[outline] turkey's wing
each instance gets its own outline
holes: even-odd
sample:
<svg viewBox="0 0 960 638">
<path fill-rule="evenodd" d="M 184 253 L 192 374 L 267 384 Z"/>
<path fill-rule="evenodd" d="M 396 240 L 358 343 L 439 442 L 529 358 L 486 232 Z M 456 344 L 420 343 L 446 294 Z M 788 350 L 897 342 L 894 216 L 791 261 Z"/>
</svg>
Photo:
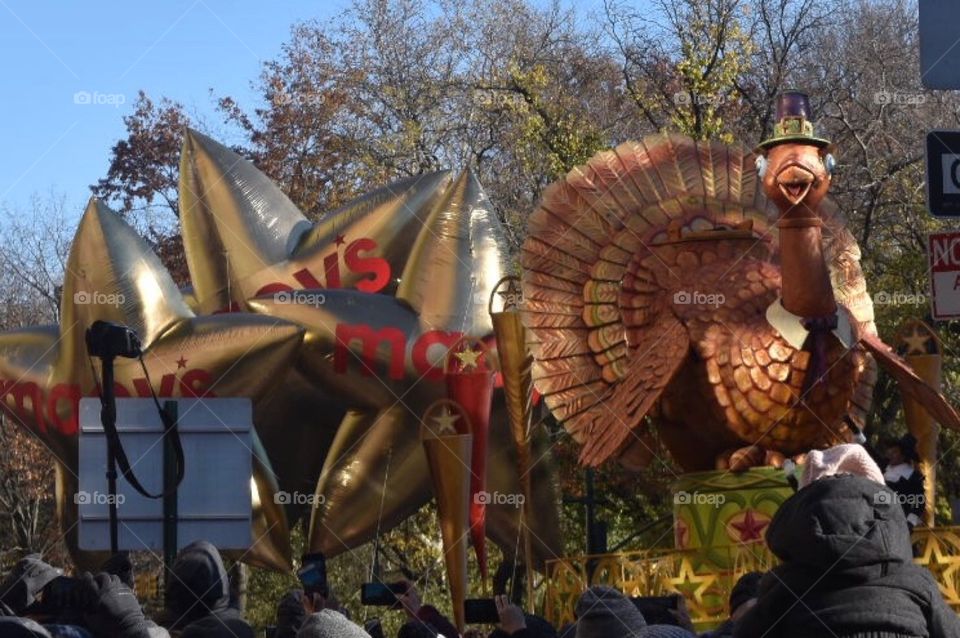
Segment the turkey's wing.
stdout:
<svg viewBox="0 0 960 638">
<path fill-rule="evenodd" d="M 947 401 L 944 396 L 921 379 L 893 349 L 878 337 L 869 333 L 862 336 L 862 343 L 874 356 L 879 365 L 894 377 L 902 391 L 918 402 L 934 419 L 942 425 L 955 430 L 960 430 L 960 415 Z"/>
<path fill-rule="evenodd" d="M 628 368 L 626 374 L 613 389 L 608 399 L 593 409 L 582 422 L 584 446 L 579 460 L 586 465 L 596 466 L 620 453 L 631 441 L 631 437 L 640 439 L 633 431 L 642 425 L 645 417 L 686 360 L 690 347 L 690 340 L 686 328 L 672 313 L 664 312 L 658 316 L 653 325 L 643 333 L 643 337 L 628 353 Z"/>
</svg>

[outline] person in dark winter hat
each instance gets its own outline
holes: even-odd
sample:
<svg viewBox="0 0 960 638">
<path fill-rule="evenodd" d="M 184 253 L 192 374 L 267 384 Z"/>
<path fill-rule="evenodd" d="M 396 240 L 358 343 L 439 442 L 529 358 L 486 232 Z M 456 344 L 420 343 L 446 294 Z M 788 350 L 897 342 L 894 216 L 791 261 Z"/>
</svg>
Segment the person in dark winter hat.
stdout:
<svg viewBox="0 0 960 638">
<path fill-rule="evenodd" d="M 592 586 L 581 595 L 576 604 L 575 611 L 577 619 L 575 637 L 580 638 L 628 638 L 637 636 L 646 623 L 641 613 L 632 602 L 619 591 L 608 586 Z"/>
<path fill-rule="evenodd" d="M 131 589 L 135 591 L 135 575 L 133 565 L 129 557 L 129 553 L 124 551 L 111 555 L 103 564 L 100 569 L 101 572 L 118 576 L 121 581 Z"/>
<path fill-rule="evenodd" d="M 243 619 L 237 610 L 229 607 L 229 581 L 219 551 L 207 541 L 196 541 L 181 550 L 175 560 L 166 588 L 167 619 L 168 627 L 171 631 L 182 630 L 179 638 L 254 638 L 254 631 Z"/>
<path fill-rule="evenodd" d="M 127 638 L 146 638 L 150 636 L 149 625 L 132 590 L 115 575 L 100 573 L 95 576 L 86 572 L 80 579 L 79 594 L 82 603 L 84 624 L 96 637 Z"/>
<path fill-rule="evenodd" d="M 370 638 L 369 634 L 362 628 L 352 622 L 338 612 L 329 609 L 325 609 L 319 612 L 311 614 L 307 617 L 297 634 L 297 638 Z"/>
<path fill-rule="evenodd" d="M 741 612 L 745 612 L 756 600 L 760 582 L 763 576 L 763 572 L 753 571 L 745 574 L 738 579 L 731 592 L 729 599 L 729 605 L 731 616 L 735 616 Z"/>
<path fill-rule="evenodd" d="M 915 437 L 908 433 L 898 440 L 889 441 L 885 449 L 886 462 L 883 475 L 886 483 L 897 496 L 911 530 L 922 522 L 926 510 L 925 501 L 925 478 L 917 467 L 920 461 L 917 449 L 917 441 Z"/>
<path fill-rule="evenodd" d="M 730 618 L 713 631 L 703 634 L 700 638 L 732 638 L 735 624 L 756 602 L 760 583 L 763 576 L 763 572 L 753 571 L 742 575 L 737 581 L 731 591 L 729 599 Z"/>
<path fill-rule="evenodd" d="M 37 602 L 43 589 L 52 581 L 63 574 L 62 570 L 54 567 L 43 561 L 40 554 L 30 554 L 16 563 L 11 571 L 0 585 L 0 604 L 6 608 L 4 615 L 19 616 L 24 615 L 28 607 Z"/>
<path fill-rule="evenodd" d="M 122 551 L 112 555 L 105 561 L 101 567 L 101 572 L 115 576 L 136 595 L 135 571 L 128 552 Z M 167 638 L 170 634 L 147 617 L 146 622 L 150 638 Z"/>
<path fill-rule="evenodd" d="M 29 619 L 7 616 L 9 617 L 0 617 L 0 637 L 5 638 L 51 638 L 50 633 L 34 621 Z"/>
<path fill-rule="evenodd" d="M 882 636 L 886 638 L 925 636 L 939 638 L 960 636 L 960 619 L 945 603 L 930 572 L 913 563 L 909 532 L 903 512 L 888 487 L 866 476 L 838 473 L 814 480 L 784 502 L 772 520 L 766 535 L 767 545 L 782 562 L 761 579 L 756 603 L 735 625 L 734 638 L 758 638 L 762 637 L 795 638 L 830 635 L 840 638 L 860 638 Z M 865 475 L 875 475 L 873 467 Z"/>
<path fill-rule="evenodd" d="M 278 605 L 276 620 L 277 619 L 276 630 L 273 638 L 294 638 L 302 625 L 306 615 L 302 599 L 304 594 L 303 590 L 297 589 L 290 591 L 282 597 Z"/>
</svg>

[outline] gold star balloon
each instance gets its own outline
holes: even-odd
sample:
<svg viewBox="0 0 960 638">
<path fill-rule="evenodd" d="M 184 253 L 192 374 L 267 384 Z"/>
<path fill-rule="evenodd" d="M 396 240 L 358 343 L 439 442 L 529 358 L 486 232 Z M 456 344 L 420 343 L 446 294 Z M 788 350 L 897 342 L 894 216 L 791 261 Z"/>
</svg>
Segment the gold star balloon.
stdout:
<svg viewBox="0 0 960 638">
<path fill-rule="evenodd" d="M 372 538 L 378 527 L 389 530 L 430 499 L 430 475 L 418 436 L 425 408 L 444 396 L 443 359 L 465 337 L 483 337 L 492 334 L 491 320 L 486 308 L 491 292 L 506 267 L 502 241 L 494 241 L 500 231 L 479 182 L 469 171 L 460 176 L 428 218 L 402 274 L 396 297 L 343 290 L 305 291 L 290 295 L 280 293 L 248 301 L 254 311 L 296 322 L 308 330 L 300 366 L 305 375 L 350 404 L 350 411 L 338 430 L 318 484 L 319 504 L 311 523 L 310 548 L 332 555 Z M 505 493 L 519 493 L 515 451 L 501 396 L 497 396 L 491 421 L 490 488 Z M 556 509 L 547 465 L 536 467 L 539 488 L 534 496 L 545 514 L 534 530 L 538 560 L 555 557 L 558 547 L 556 519 L 549 514 Z M 490 534 L 500 544 L 513 548 L 517 538 L 517 511 L 508 507 L 491 507 Z"/>
<path fill-rule="evenodd" d="M 311 223 L 273 182 L 249 162 L 221 144 L 193 130 L 186 131 L 180 166 L 180 215 L 185 252 L 192 283 L 192 305 L 202 314 L 242 308 L 247 299 L 260 294 L 288 293 L 305 288 L 348 288 L 392 294 L 423 220 L 450 181 L 447 171 L 401 181 L 367 194 L 325 215 L 321 223 Z M 255 423 L 275 467 L 284 468 L 279 478 L 281 488 L 287 492 L 312 493 L 337 429 L 346 412 L 340 397 L 333 397 L 296 371 L 289 375 L 283 389 L 255 407 Z M 291 505 L 288 510 L 294 518 L 304 513 L 305 505 Z"/>
<path fill-rule="evenodd" d="M 218 311 L 257 295 L 308 288 L 353 288 L 365 292 L 392 292 L 428 213 L 450 183 L 448 171 L 437 172 L 402 180 L 371 192 L 329 213 L 319 223 L 311 223 L 267 176 L 231 150 L 198 132 L 187 130 L 180 163 L 180 200 L 182 229 L 185 251 L 197 302 L 202 312 Z"/>
<path fill-rule="evenodd" d="M 87 355 L 84 337 L 86 329 L 97 319 L 128 325 L 140 335 L 149 382 L 137 360 L 116 360 L 116 396 L 148 397 L 151 389 L 160 397 L 190 397 L 245 396 L 256 400 L 275 388 L 298 354 L 303 334 L 299 326 L 274 318 L 240 313 L 199 317 L 190 310 L 165 268 L 143 240 L 116 214 L 92 199 L 80 223 L 66 267 L 60 325 L 31 328 L 0 333 L 0 395 L 5 413 L 37 436 L 58 461 L 58 508 L 69 546 L 81 565 L 95 565 L 103 556 L 77 551 L 75 523 L 78 515 L 72 498 L 77 489 L 77 439 L 80 397 L 95 396 L 99 367 Z M 266 455 L 256 440 L 253 451 L 254 546 L 244 556 L 245 561 L 279 570 L 290 567 L 289 535 L 284 510 L 275 504 L 276 483 Z"/>
</svg>

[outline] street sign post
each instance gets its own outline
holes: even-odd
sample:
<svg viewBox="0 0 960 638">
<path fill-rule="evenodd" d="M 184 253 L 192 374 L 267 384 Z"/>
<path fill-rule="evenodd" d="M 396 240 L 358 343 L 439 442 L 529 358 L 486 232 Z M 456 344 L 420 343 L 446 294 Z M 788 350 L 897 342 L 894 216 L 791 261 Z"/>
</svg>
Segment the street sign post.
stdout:
<svg viewBox="0 0 960 638">
<path fill-rule="evenodd" d="M 79 547 L 84 550 L 109 550 L 109 500 L 115 500 L 119 523 L 118 549 L 161 551 L 172 539 L 171 528 L 164 525 L 166 516 L 176 516 L 175 543 L 177 550 L 196 540 L 207 540 L 220 549 L 248 549 L 252 541 L 251 522 L 252 510 L 251 489 L 253 433 L 251 401 L 243 398 L 181 399 L 176 401 L 178 427 L 184 453 L 185 472 L 173 503 L 170 499 L 150 499 L 140 494 L 121 476 L 117 480 L 117 494 L 109 495 L 105 473 L 107 461 L 106 438 L 100 419 L 101 404 L 98 398 L 85 398 L 80 401 L 79 489 L 73 500 L 79 505 Z M 134 473 L 148 491 L 155 494 L 162 492 L 169 465 L 164 463 L 164 426 L 152 399 L 121 398 L 116 400 L 118 433 Z"/>
<path fill-rule="evenodd" d="M 926 140 L 927 203 L 930 213 L 938 217 L 960 217 L 960 131 L 951 131 L 940 130 L 928 132 Z"/>
<path fill-rule="evenodd" d="M 920 46 L 921 80 L 923 86 L 932 89 L 960 89 L 960 32 L 957 28 L 958 16 L 960 8 L 955 0 L 919 0 L 919 40 Z"/>
<path fill-rule="evenodd" d="M 931 303 L 933 320 L 944 320 L 960 318 L 960 231 L 929 234 L 928 242 L 929 270 L 931 274 Z"/>
</svg>

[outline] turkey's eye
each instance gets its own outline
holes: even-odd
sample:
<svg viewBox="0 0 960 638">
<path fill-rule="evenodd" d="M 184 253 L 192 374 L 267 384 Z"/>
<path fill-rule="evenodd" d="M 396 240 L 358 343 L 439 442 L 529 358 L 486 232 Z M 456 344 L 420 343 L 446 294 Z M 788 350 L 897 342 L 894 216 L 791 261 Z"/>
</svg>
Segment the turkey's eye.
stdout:
<svg viewBox="0 0 960 638">
<path fill-rule="evenodd" d="M 830 176 L 834 173 L 836 166 L 836 161 L 833 155 L 828 153 L 825 156 L 822 161 L 823 161 L 826 171 Z"/>
<path fill-rule="evenodd" d="M 767 165 L 767 159 L 761 155 L 756 157 L 756 169 L 758 174 L 760 178 L 763 178 L 766 171 Z"/>
</svg>

